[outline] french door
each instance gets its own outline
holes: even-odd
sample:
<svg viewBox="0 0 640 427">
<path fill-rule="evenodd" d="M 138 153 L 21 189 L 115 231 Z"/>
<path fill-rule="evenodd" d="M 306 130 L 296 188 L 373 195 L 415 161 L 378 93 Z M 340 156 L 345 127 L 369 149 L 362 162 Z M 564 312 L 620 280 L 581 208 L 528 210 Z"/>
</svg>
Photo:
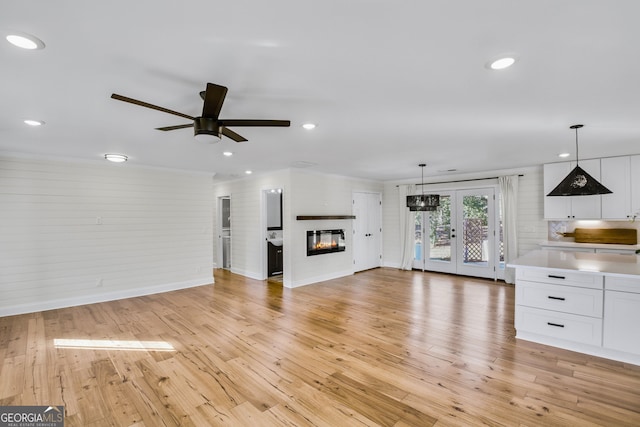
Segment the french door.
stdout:
<svg viewBox="0 0 640 427">
<path fill-rule="evenodd" d="M 496 261 L 498 253 L 496 239 L 500 234 L 495 232 L 495 192 L 493 188 L 482 188 L 440 192 L 440 205 L 436 211 L 426 212 L 416 212 L 415 221 L 415 237 L 416 241 L 413 268 L 478 277 L 496 278 Z"/>
</svg>

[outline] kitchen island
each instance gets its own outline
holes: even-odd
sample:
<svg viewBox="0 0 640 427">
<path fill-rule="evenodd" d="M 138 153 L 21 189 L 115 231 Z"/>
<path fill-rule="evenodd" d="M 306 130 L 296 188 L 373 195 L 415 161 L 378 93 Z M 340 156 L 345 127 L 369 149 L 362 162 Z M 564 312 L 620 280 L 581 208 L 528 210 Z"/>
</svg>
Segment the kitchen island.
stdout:
<svg viewBox="0 0 640 427">
<path fill-rule="evenodd" d="M 640 365 L 640 264 L 638 255 L 631 255 L 535 250 L 516 259 L 507 265 L 516 269 L 515 302 L 515 325 L 517 338 L 611 359 Z"/>
</svg>

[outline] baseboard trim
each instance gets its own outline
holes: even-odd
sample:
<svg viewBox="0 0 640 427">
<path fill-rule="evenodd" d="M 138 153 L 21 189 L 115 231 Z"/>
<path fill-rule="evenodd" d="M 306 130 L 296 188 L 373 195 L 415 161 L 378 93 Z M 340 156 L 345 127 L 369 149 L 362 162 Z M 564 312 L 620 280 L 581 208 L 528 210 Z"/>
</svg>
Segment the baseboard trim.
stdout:
<svg viewBox="0 0 640 427">
<path fill-rule="evenodd" d="M 75 297 L 35 302 L 15 305 L 10 307 L 0 307 L 0 317 L 23 314 L 76 306 L 117 300 L 142 296 L 207 285 L 215 283 L 213 277 L 203 277 L 201 278 L 180 282 L 169 283 L 139 288 L 129 289 Z"/>
</svg>

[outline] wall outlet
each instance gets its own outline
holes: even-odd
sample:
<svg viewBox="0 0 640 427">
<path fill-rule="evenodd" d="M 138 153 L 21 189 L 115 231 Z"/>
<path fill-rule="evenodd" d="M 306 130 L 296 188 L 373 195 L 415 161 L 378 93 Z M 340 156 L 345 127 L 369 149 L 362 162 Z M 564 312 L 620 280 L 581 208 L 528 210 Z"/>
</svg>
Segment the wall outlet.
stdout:
<svg viewBox="0 0 640 427">
<path fill-rule="evenodd" d="M 102 217 L 98 216 L 98 218 L 97 216 L 95 222 L 97 225 L 101 225 L 103 223 L 102 221 Z"/>
<path fill-rule="evenodd" d="M 98 278 L 96 282 L 96 287 L 103 287 L 103 280 L 102 278 Z"/>
</svg>

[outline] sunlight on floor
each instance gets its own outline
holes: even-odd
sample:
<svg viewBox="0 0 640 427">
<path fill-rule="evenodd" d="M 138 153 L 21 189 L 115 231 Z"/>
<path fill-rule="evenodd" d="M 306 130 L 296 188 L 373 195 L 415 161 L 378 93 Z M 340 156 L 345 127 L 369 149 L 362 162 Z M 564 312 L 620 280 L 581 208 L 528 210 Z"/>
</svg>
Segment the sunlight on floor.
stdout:
<svg viewBox="0 0 640 427">
<path fill-rule="evenodd" d="M 168 342 L 162 341 L 110 340 L 80 339 L 54 339 L 54 347 L 59 348 L 90 349 L 97 350 L 115 350 L 138 351 L 175 351 L 174 347 Z"/>
</svg>

